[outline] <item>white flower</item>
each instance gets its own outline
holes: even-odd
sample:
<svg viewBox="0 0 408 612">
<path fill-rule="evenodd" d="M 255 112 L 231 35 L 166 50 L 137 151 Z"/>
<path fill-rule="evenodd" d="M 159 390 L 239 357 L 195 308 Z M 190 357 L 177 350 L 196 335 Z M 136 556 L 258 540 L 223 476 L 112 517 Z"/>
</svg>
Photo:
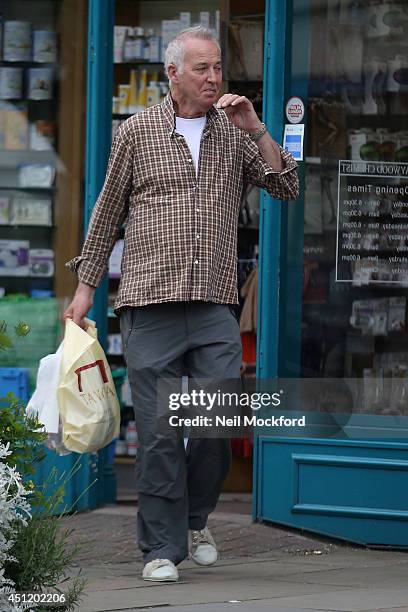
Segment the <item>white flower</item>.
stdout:
<svg viewBox="0 0 408 612">
<path fill-rule="evenodd" d="M 3 461 L 6 457 L 10 455 L 9 444 L 4 445 L 0 441 L 0 592 L 1 612 L 22 612 L 30 607 L 33 608 L 32 604 L 22 605 L 18 605 L 8 601 L 8 596 L 14 592 L 14 583 L 4 575 L 4 563 L 8 561 L 16 561 L 9 553 L 14 543 L 14 538 L 16 531 L 16 525 L 19 523 L 26 525 L 31 518 L 31 508 L 26 498 L 31 492 L 25 489 L 20 475 L 15 468 L 8 465 Z"/>
</svg>

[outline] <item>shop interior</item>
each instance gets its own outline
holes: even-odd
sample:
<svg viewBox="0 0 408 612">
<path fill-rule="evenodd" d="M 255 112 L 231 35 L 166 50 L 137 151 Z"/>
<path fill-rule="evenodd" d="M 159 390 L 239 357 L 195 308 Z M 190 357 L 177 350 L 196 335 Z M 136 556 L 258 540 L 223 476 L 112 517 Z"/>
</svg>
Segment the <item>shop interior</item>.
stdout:
<svg viewBox="0 0 408 612">
<path fill-rule="evenodd" d="M 86 112 L 87 0 L 6 0 L 2 3 L 0 19 L 1 44 L 0 67 L 0 316 L 11 328 L 23 320 L 31 324 L 31 332 L 25 339 L 0 355 L 0 368 L 12 370 L 16 394 L 27 400 L 34 386 L 38 362 L 44 356 L 55 351 L 61 339 L 61 314 L 75 291 L 75 278 L 64 264 L 79 252 L 83 237 Z M 112 137 L 120 123 L 147 106 L 159 103 L 169 90 L 163 68 L 163 51 L 167 41 L 183 28 L 200 23 L 214 30 L 223 51 L 224 92 L 242 93 L 250 97 L 261 117 L 262 105 L 264 2 L 259 0 L 145 1 L 117 0 L 115 4 L 112 109 Z M 126 483 L 134 482 L 133 468 L 137 454 L 137 435 L 124 365 L 118 321 L 112 308 L 119 281 L 122 242 L 120 238 L 113 250 L 109 266 L 108 355 L 122 406 L 121 436 L 109 451 L 118 479 L 118 498 L 127 498 Z M 259 212 L 259 189 L 248 186 L 243 196 L 239 219 L 238 273 L 240 296 L 239 314 L 245 307 L 242 335 L 244 354 L 242 368 L 243 376 L 255 376 L 256 350 L 256 304 Z M 252 442 L 248 439 L 232 440 L 234 461 L 225 490 L 250 492 L 252 488 Z M 10 385 L 9 379 L 0 384 L 7 391 Z"/>
</svg>

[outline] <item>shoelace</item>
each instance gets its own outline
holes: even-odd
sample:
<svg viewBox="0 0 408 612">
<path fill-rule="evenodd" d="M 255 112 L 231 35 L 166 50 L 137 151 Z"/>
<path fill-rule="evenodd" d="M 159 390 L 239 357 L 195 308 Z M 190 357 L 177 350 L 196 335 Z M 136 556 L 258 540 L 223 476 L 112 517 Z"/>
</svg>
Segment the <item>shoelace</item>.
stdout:
<svg viewBox="0 0 408 612">
<path fill-rule="evenodd" d="M 192 531 L 192 544 L 195 546 L 202 543 L 209 543 L 205 533 L 205 530 L 199 530 L 195 531 Z"/>
<path fill-rule="evenodd" d="M 149 566 L 151 569 L 153 571 L 159 568 L 160 567 L 167 566 L 169 565 L 169 561 L 165 559 L 154 559 L 153 561 L 149 562 Z"/>
</svg>

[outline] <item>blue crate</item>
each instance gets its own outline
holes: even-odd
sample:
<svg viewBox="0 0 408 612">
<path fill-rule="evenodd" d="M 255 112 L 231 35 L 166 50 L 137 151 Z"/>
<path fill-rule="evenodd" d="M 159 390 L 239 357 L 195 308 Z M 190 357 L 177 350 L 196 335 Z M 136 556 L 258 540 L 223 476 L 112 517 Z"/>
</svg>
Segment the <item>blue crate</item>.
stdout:
<svg viewBox="0 0 408 612">
<path fill-rule="evenodd" d="M 29 372 L 28 368 L 0 368 L 0 398 L 4 398 L 7 394 L 11 392 L 21 400 L 27 403 L 30 395 L 29 378 Z"/>
</svg>

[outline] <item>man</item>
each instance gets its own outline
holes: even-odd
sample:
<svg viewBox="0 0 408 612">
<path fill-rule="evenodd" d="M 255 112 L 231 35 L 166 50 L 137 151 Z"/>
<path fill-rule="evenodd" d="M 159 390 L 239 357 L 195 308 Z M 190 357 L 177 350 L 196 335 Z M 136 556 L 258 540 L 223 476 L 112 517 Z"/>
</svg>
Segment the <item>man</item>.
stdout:
<svg viewBox="0 0 408 612">
<path fill-rule="evenodd" d="M 229 468 L 230 450 L 229 441 L 221 439 L 190 439 L 185 450 L 182 438 L 159 435 L 156 428 L 156 386 L 159 378 L 180 378 L 184 372 L 193 378 L 239 378 L 241 361 L 240 332 L 231 308 L 238 302 L 236 282 L 237 221 L 244 181 L 266 188 L 275 199 L 295 199 L 299 193 L 295 161 L 274 142 L 259 119 L 250 101 L 242 96 L 227 94 L 218 99 L 222 81 L 220 47 L 208 30 L 197 26 L 184 31 L 167 46 L 165 65 L 170 83 L 170 92 L 162 104 L 151 107 L 127 120 L 119 129 L 113 143 L 105 183 L 94 209 L 87 238 L 81 254 L 66 265 L 78 273 L 79 283 L 75 296 L 65 314 L 80 325 L 92 304 L 94 292 L 106 271 L 108 259 L 120 227 L 126 222 L 121 281 L 115 307 L 119 315 L 140 445 L 138 464 L 138 541 L 144 557 L 143 579 L 159 581 L 178 581 L 177 565 L 189 554 L 199 565 L 212 565 L 217 559 L 216 546 L 207 527 L 207 517 L 213 511 Z"/>
</svg>

